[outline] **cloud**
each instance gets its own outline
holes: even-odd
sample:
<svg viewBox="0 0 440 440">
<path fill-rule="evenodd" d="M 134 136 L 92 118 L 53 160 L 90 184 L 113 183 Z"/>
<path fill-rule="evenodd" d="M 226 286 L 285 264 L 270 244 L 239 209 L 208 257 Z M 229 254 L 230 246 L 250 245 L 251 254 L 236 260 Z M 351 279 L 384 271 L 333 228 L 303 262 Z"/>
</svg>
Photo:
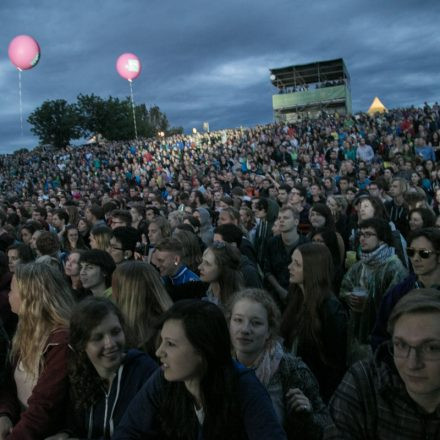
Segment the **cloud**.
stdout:
<svg viewBox="0 0 440 440">
<path fill-rule="evenodd" d="M 79 93 L 124 97 L 129 95 L 128 85 L 115 71 L 116 58 L 123 52 L 135 52 L 143 63 L 142 75 L 133 83 L 136 103 L 156 104 L 166 113 L 172 125 L 181 125 L 188 130 L 209 120 L 212 129 L 272 122 L 271 96 L 275 91 L 269 80 L 269 68 L 343 57 L 352 79 L 353 110 L 366 110 L 376 94 L 390 107 L 436 101 L 440 98 L 440 35 L 437 22 L 440 15 L 440 1 L 425 0 L 421 3 L 410 0 L 344 0 L 307 2 L 303 0 L 225 0 L 221 2 L 160 0 L 99 0 L 91 1 L 45 0 L 16 0 L 1 2 L 2 30 L 0 46 L 5 49 L 16 34 L 27 33 L 39 40 L 43 56 L 36 68 L 23 73 L 23 106 L 25 117 L 47 99 L 63 99 L 74 101 Z M 25 123 L 26 137 L 20 140 L 17 74 L 3 50 L 0 62 L 0 89 L 2 97 L 0 136 L 0 148 L 9 152 L 23 144 L 32 148 L 37 142 Z"/>
</svg>

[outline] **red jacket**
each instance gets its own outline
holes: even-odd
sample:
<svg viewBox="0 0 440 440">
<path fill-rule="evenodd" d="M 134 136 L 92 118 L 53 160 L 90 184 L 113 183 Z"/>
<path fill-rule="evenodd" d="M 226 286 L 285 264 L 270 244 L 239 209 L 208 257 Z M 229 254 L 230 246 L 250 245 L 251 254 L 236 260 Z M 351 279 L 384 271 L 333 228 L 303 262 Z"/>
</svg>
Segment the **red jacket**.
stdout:
<svg viewBox="0 0 440 440">
<path fill-rule="evenodd" d="M 9 416 L 14 425 L 12 433 L 8 436 L 8 440 L 25 440 L 40 439 L 55 434 L 63 424 L 68 390 L 67 366 L 69 346 L 69 334 L 67 329 L 61 328 L 53 331 L 50 335 L 44 353 L 44 367 L 28 401 L 28 408 L 20 414 L 20 404 L 17 398 L 17 392 L 14 377 L 15 365 L 11 365 L 5 386 L 0 392 L 0 414 Z"/>
</svg>

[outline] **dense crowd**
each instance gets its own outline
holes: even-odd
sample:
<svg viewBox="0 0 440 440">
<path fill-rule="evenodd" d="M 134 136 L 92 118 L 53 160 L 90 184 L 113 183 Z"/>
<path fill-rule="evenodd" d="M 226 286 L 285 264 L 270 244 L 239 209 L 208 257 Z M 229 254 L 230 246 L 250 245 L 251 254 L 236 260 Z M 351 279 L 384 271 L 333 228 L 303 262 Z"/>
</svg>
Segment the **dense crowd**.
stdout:
<svg viewBox="0 0 440 440">
<path fill-rule="evenodd" d="M 440 437 L 440 122 L 440 106 L 425 104 L 423 108 L 398 109 L 382 114 L 345 116 L 324 113 L 317 119 L 207 133 L 123 142 L 105 142 L 55 151 L 41 148 L 0 157 L 0 439 L 262 439 L 436 439 Z"/>
</svg>

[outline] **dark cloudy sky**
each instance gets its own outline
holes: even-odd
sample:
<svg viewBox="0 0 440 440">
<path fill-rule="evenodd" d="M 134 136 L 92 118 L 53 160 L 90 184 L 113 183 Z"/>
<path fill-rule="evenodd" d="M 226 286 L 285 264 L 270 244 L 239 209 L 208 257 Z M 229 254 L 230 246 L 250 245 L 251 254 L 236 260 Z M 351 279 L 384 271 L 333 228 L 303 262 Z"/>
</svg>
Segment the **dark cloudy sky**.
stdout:
<svg viewBox="0 0 440 440">
<path fill-rule="evenodd" d="M 440 0 L 220 0 L 1 0 L 0 5 L 0 154 L 22 147 L 32 148 L 39 141 L 30 133 L 30 126 L 25 122 L 24 137 L 20 136 L 20 127 L 17 72 L 10 62 L 7 53 L 9 42 L 18 34 L 30 34 L 41 44 L 42 56 L 38 66 L 22 74 L 24 118 L 45 100 L 63 98 L 72 103 L 79 93 L 123 97 L 130 95 L 128 83 L 116 74 L 115 65 L 117 57 L 124 52 L 134 52 L 141 60 L 143 71 L 134 83 L 135 103 L 156 104 L 167 114 L 171 124 L 189 130 L 193 127 L 201 128 L 203 121 L 209 121 L 212 130 L 243 125 L 248 126 L 272 121 L 271 96 L 275 91 L 269 81 L 269 68 L 343 57 L 351 75 L 354 112 L 366 110 L 376 94 L 387 107 L 396 107 L 440 100 Z"/>
</svg>

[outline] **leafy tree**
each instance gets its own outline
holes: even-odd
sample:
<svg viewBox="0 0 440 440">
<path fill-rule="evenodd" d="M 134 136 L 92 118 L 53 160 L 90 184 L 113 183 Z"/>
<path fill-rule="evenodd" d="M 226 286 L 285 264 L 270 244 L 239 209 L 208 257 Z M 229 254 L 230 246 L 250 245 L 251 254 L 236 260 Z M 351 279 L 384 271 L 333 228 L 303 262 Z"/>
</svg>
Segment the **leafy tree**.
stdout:
<svg viewBox="0 0 440 440">
<path fill-rule="evenodd" d="M 50 100 L 46 101 L 32 113 L 29 116 L 27 120 L 32 125 L 31 132 L 38 136 L 41 144 L 50 144 L 57 148 L 61 148 L 69 144 L 71 139 L 77 139 L 81 137 L 83 132 L 80 123 L 81 123 L 80 114 L 75 104 L 70 104 L 64 100 L 61 99 L 57 100 Z"/>
<path fill-rule="evenodd" d="M 46 101 L 29 116 L 28 120 L 33 126 L 31 131 L 39 137 L 42 144 L 51 144 L 58 148 L 65 146 L 72 139 L 99 134 L 108 140 L 113 141 L 134 139 L 135 135 L 134 129 L 132 108 L 130 98 L 121 99 L 112 97 L 105 99 L 93 94 L 89 95 L 80 94 L 77 98 L 77 104 L 68 104 L 65 100 Z M 159 131 L 167 132 L 169 125 L 166 115 L 160 111 L 159 106 L 154 106 L 149 110 L 145 104 L 135 106 L 136 121 L 138 136 L 147 138 L 156 136 Z"/>
</svg>

